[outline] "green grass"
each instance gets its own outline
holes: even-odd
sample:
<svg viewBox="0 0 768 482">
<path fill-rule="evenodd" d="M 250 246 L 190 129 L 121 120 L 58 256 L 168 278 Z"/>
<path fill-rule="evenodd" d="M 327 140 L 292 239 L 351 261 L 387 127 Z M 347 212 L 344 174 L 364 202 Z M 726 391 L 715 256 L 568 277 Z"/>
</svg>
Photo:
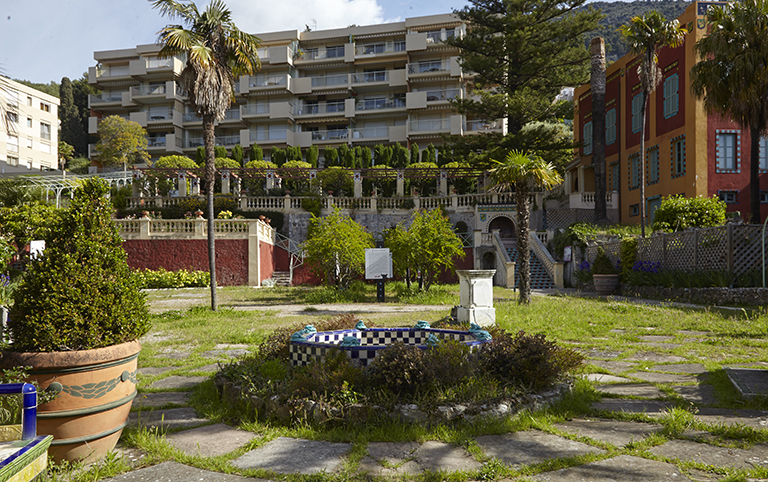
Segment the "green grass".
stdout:
<svg viewBox="0 0 768 482">
<path fill-rule="evenodd" d="M 741 426 L 708 425 L 695 420 L 695 411 L 672 391 L 672 384 L 655 384 L 669 400 L 678 402 L 678 406 L 659 419 L 640 414 L 590 413 L 590 405 L 600 397 L 593 384 L 578 377 L 571 394 L 552 407 L 532 413 L 526 411 L 506 420 L 487 420 L 471 424 L 430 426 L 396 423 L 342 427 L 320 427 L 301 424 L 289 428 L 259 421 L 221 402 L 211 380 L 200 384 L 192 393 L 190 404 L 211 421 L 236 424 L 261 436 L 232 456 L 207 458 L 186 456 L 171 448 L 160 430 L 127 430 L 123 438 L 125 445 L 137 447 L 147 453 L 146 465 L 170 459 L 219 472 L 233 472 L 227 460 L 279 436 L 354 443 L 353 455 L 343 473 L 312 477 L 313 481 L 362 480 L 354 471 L 369 442 L 388 442 L 437 440 L 461 445 L 480 461 L 488 462 L 480 472 L 452 474 L 430 473 L 417 476 L 412 480 L 449 480 L 460 482 L 534 476 L 541 472 L 583 463 L 587 459 L 560 459 L 516 470 L 494 460 L 485 460 L 473 439 L 480 435 L 534 429 L 560 434 L 552 425 L 574 418 L 594 415 L 659 424 L 661 432 L 623 448 L 609 447 L 595 440 L 575 439 L 609 450 L 608 455 L 629 454 L 653 458 L 646 450 L 671 438 L 679 438 L 689 429 L 708 432 L 706 443 L 743 447 L 768 442 L 768 431 Z M 766 400 L 742 401 L 721 369 L 730 365 L 768 361 L 768 316 L 763 312 L 682 308 L 573 297 L 534 297 L 530 306 L 517 305 L 517 292 L 494 287 L 497 325 L 507 330 L 546 334 L 548 338 L 584 350 L 594 349 L 617 354 L 614 360 L 620 361 L 646 351 L 683 358 L 680 363 L 701 363 L 711 372 L 709 377 L 698 382 L 713 386 L 719 407 L 767 409 Z M 306 302 L 323 289 L 312 287 L 256 289 L 247 287 L 230 287 L 217 290 L 221 310 L 212 313 L 208 308 L 209 289 L 155 290 L 147 292 L 153 311 L 153 329 L 145 340 L 139 360 L 140 367 L 172 367 L 171 371 L 140 379 L 140 392 L 150 392 L 148 385 L 167 376 L 201 374 L 198 369 L 221 360 L 204 356 L 220 344 L 255 346 L 275 328 L 296 324 L 310 324 L 330 317 L 325 306 Z M 450 313 L 451 307 L 459 303 L 457 285 L 435 286 L 427 293 L 406 293 L 400 285 L 388 283 L 385 306 L 390 312 L 359 314 L 366 323 L 382 326 L 409 326 L 418 320 L 437 321 Z M 123 460 L 112 458 L 88 471 L 84 469 L 56 471 L 57 481 L 78 474 L 70 480 L 97 480 L 129 469 Z M 640 341 L 646 335 L 666 335 L 675 347 L 654 347 Z M 728 471 L 726 481 L 766 475 L 765 469 Z M 375 285 L 363 285 L 357 289 L 368 303 L 375 303 Z M 397 311 L 408 305 L 439 304 L 440 310 Z M 587 361 L 581 373 L 603 373 L 607 371 Z M 638 368 L 666 372 L 655 363 L 642 363 Z M 241 474 L 260 477 L 270 475 L 258 471 L 233 471 Z M 291 305 L 294 309 L 285 315 L 277 310 L 278 305 Z M 683 470 L 707 468 L 681 464 Z M 306 480 L 300 476 L 284 476 L 289 480 Z"/>
</svg>

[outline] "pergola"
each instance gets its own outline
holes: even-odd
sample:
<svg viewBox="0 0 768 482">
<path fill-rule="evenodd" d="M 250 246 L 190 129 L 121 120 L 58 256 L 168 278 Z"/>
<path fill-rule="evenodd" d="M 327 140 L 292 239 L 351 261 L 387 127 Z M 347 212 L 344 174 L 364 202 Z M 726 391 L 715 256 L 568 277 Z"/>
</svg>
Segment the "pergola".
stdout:
<svg viewBox="0 0 768 482">
<path fill-rule="evenodd" d="M 49 195 L 52 191 L 55 196 L 55 201 L 56 207 L 60 207 L 60 201 L 63 193 L 67 192 L 71 193 L 79 184 L 82 180 L 95 177 L 105 179 L 112 186 L 122 187 L 130 183 L 132 175 L 130 172 L 121 171 L 117 172 L 102 173 L 87 175 L 76 175 L 64 173 L 60 176 L 47 176 L 25 175 L 15 177 L 23 187 L 38 188 L 44 190 L 46 194 L 46 201 L 49 201 Z"/>
</svg>

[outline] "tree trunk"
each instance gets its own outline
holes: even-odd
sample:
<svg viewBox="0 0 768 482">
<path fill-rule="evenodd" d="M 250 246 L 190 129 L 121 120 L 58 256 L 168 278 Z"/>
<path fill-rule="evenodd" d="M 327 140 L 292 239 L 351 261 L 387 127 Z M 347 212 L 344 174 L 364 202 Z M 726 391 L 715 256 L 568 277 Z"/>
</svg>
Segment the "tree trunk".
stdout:
<svg viewBox="0 0 768 482">
<path fill-rule="evenodd" d="M 528 190 L 527 181 L 515 182 L 515 196 L 517 211 L 517 242 L 518 256 L 519 284 L 519 304 L 529 304 L 531 300 L 530 271 L 529 226 L 529 213 Z"/>
<path fill-rule="evenodd" d="M 645 237 L 646 212 L 645 199 L 645 141 L 646 127 L 647 105 L 648 105 L 649 93 L 643 91 L 643 100 L 641 110 L 642 123 L 641 128 L 640 150 L 639 154 L 640 158 L 639 167 L 640 195 L 640 199 L 639 208 L 641 224 L 641 237 Z"/>
<path fill-rule="evenodd" d="M 594 172 L 595 188 L 595 220 L 596 224 L 608 223 L 606 201 L 605 128 L 605 112 L 606 72 L 605 48 L 603 39 L 598 37 L 591 41 L 591 75 L 593 139 L 592 143 L 593 149 L 592 155 Z"/>
<path fill-rule="evenodd" d="M 214 197 L 215 175 L 215 146 L 214 125 L 215 117 L 209 114 L 203 116 L 204 144 L 206 153 L 205 168 L 206 197 L 207 201 L 207 229 L 208 253 L 210 276 L 211 300 L 211 311 L 217 311 L 217 295 L 215 243 L 214 218 Z"/>
<path fill-rule="evenodd" d="M 751 139 L 750 152 L 750 202 L 751 216 L 750 223 L 757 224 L 761 223 L 760 202 L 760 173 L 759 156 L 760 130 L 754 127 L 750 127 L 750 135 Z"/>
</svg>

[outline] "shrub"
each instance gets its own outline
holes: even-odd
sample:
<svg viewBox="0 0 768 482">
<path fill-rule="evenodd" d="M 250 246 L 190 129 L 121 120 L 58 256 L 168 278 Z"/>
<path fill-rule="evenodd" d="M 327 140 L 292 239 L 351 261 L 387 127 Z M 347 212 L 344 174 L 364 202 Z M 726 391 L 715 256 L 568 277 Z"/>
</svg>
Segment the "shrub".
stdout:
<svg viewBox="0 0 768 482">
<path fill-rule="evenodd" d="M 141 289 L 163 289 L 193 287 L 205 287 L 209 286 L 210 280 L 209 273 L 205 271 L 189 271 L 185 270 L 169 271 L 162 268 L 156 270 L 137 270 L 135 273 L 138 279 L 138 284 Z"/>
<path fill-rule="evenodd" d="M 660 230 L 672 232 L 693 227 L 703 228 L 721 225 L 725 222 L 726 204 L 714 195 L 710 198 L 700 196 L 693 198 L 687 198 L 680 196 L 670 196 L 663 199 L 660 207 L 656 210 L 652 227 L 655 230 Z"/>
<path fill-rule="evenodd" d="M 598 248 L 597 256 L 594 261 L 591 269 L 593 274 L 616 274 L 617 270 L 603 249 L 604 248 Z"/>
<path fill-rule="evenodd" d="M 148 310 L 137 278 L 126 263 L 127 256 L 122 247 L 122 240 L 111 217 L 112 207 L 105 195 L 110 191 L 107 182 L 96 178 L 86 181 L 76 189 L 72 201 L 59 222 L 53 226 L 46 240 L 46 249 L 38 259 L 31 262 L 16 291 L 8 325 L 15 349 L 27 351 L 61 351 L 90 349 L 114 345 L 139 338 L 149 330 Z"/>
<path fill-rule="evenodd" d="M 620 245 L 621 267 L 621 275 L 622 281 L 625 281 L 631 273 L 634 266 L 635 266 L 637 255 L 637 248 L 638 242 L 637 238 L 631 237 L 622 240 Z"/>
<path fill-rule="evenodd" d="M 415 346 L 398 342 L 381 351 L 367 368 L 369 386 L 383 388 L 400 395 L 413 395 L 425 389 L 424 385 L 431 382 L 430 372 L 426 358 L 426 352 Z"/>
<path fill-rule="evenodd" d="M 479 363 L 482 368 L 499 379 L 528 388 L 539 389 L 549 385 L 561 377 L 567 372 L 579 366 L 583 361 L 583 356 L 574 350 L 557 346 L 554 341 L 546 339 L 544 334 L 529 335 L 521 331 L 515 335 L 504 333 L 496 335 L 490 343 L 482 345 L 479 356 Z"/>
</svg>

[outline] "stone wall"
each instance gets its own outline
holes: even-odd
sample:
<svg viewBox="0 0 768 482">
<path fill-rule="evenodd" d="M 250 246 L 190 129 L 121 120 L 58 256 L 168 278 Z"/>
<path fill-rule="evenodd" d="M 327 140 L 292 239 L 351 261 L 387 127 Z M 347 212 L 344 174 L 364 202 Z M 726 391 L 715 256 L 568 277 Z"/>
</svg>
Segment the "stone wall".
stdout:
<svg viewBox="0 0 768 482">
<path fill-rule="evenodd" d="M 645 298 L 706 305 L 733 305 L 764 306 L 768 305 L 768 288 L 676 288 L 654 287 L 642 287 L 621 285 L 621 295 Z"/>
</svg>

